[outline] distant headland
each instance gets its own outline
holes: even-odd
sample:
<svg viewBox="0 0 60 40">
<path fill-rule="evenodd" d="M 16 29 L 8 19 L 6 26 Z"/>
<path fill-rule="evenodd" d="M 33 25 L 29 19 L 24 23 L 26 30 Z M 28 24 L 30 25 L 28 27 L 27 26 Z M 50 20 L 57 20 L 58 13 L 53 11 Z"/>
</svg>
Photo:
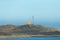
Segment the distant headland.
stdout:
<svg viewBox="0 0 60 40">
<path fill-rule="evenodd" d="M 54 28 L 45 27 L 41 25 L 34 25 L 34 16 L 33 19 L 33 23 L 32 25 L 30 20 L 28 20 L 28 24 L 24 25 L 17 25 L 19 26 L 13 25 L 1 25 L 0 28 L 0 38 L 13 38 L 20 37 L 18 38 L 25 37 L 60 37 L 60 29 Z"/>
<path fill-rule="evenodd" d="M 39 36 L 37 37 L 42 37 L 49 36 L 47 37 L 52 36 L 59 36 L 60 38 L 60 29 L 54 28 L 48 28 L 41 25 L 38 25 L 29 24 L 25 25 L 18 26 L 12 25 L 4 25 L 0 26 L 0 37 L 4 36 L 2 37 L 6 36 L 4 37 L 34 37 Z"/>
</svg>

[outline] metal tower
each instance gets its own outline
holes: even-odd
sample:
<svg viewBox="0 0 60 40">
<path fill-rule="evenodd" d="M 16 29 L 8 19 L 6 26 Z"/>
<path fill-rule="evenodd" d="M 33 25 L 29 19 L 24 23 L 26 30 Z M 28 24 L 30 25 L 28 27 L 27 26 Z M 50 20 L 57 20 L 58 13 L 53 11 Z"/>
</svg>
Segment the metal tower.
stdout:
<svg viewBox="0 0 60 40">
<path fill-rule="evenodd" d="M 34 16 L 32 16 L 32 24 L 34 24 Z"/>
</svg>

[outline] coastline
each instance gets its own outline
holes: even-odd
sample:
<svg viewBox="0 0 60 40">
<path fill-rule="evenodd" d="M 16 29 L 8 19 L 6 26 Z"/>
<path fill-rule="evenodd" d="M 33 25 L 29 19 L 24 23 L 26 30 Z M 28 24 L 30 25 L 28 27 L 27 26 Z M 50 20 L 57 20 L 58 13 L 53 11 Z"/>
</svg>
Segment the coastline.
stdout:
<svg viewBox="0 0 60 40">
<path fill-rule="evenodd" d="M 41 37 L 39 38 L 44 37 L 60 37 L 60 35 L 14 35 L 6 36 L 2 35 L 1 37 L 0 35 L 0 38 L 28 38 L 37 37 Z"/>
</svg>

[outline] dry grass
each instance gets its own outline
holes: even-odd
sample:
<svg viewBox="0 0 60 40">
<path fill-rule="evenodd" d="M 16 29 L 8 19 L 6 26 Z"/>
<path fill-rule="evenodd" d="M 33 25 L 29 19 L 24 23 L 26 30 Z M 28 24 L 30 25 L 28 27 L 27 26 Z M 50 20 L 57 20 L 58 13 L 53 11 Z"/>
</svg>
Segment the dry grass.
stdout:
<svg viewBox="0 0 60 40">
<path fill-rule="evenodd" d="M 12 35 L 8 36 L 0 36 L 0 38 L 28 38 L 32 36 L 29 35 Z"/>
</svg>

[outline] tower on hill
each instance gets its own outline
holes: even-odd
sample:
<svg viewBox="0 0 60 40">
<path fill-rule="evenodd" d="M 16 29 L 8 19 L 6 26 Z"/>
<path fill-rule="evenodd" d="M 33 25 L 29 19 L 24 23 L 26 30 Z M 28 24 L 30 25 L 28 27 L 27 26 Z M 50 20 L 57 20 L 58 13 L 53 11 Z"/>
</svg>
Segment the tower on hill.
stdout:
<svg viewBox="0 0 60 40">
<path fill-rule="evenodd" d="M 34 24 L 34 16 L 32 16 L 32 24 Z"/>
<path fill-rule="evenodd" d="M 30 18 L 28 21 L 28 25 L 32 24 L 31 23 Z"/>
<path fill-rule="evenodd" d="M 34 24 L 34 16 L 32 16 L 32 24 Z M 28 23 L 29 26 L 31 24 L 31 20 L 29 18 Z"/>
</svg>

